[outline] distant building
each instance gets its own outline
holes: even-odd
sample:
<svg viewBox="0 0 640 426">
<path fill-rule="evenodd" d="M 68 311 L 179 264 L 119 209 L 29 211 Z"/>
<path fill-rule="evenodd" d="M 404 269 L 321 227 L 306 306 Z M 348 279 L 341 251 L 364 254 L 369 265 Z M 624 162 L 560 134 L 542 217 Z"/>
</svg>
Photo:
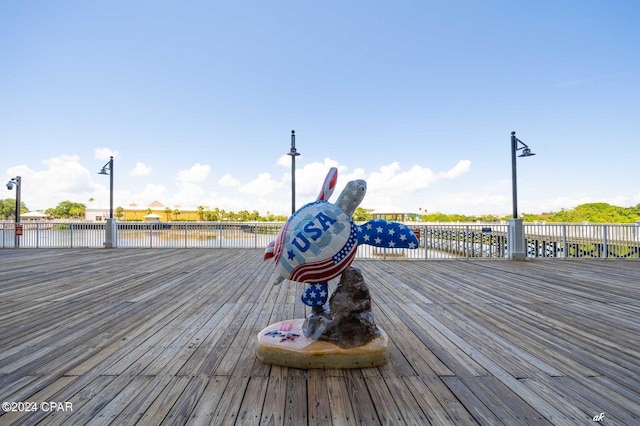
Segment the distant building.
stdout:
<svg viewBox="0 0 640 426">
<path fill-rule="evenodd" d="M 103 209 L 85 208 L 85 221 L 98 222 L 106 221 L 109 217 L 109 208 Z"/>
<path fill-rule="evenodd" d="M 395 212 L 387 213 L 376 213 L 372 213 L 374 219 L 382 219 L 390 221 L 402 222 L 411 221 L 417 221 L 421 215 L 414 213 L 393 213 Z"/>
<path fill-rule="evenodd" d="M 20 218 L 24 221 L 29 221 L 46 220 L 48 219 L 48 215 L 44 213 L 36 211 L 32 211 L 32 212 L 25 213 L 21 213 Z"/>
<path fill-rule="evenodd" d="M 160 220 L 161 216 L 156 214 L 150 213 L 152 214 L 145 215 L 144 217 L 144 221 L 148 223 L 156 223 L 160 222 Z"/>
</svg>

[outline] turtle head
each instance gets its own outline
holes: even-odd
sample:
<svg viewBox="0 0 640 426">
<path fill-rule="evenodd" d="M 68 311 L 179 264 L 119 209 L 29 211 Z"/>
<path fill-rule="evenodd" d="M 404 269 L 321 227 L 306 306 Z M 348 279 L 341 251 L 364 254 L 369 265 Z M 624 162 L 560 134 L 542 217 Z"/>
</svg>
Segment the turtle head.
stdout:
<svg viewBox="0 0 640 426">
<path fill-rule="evenodd" d="M 346 187 L 344 188 L 335 204 L 349 216 L 351 217 L 363 199 L 366 193 L 366 182 L 363 180 L 355 180 L 347 183 Z"/>
</svg>

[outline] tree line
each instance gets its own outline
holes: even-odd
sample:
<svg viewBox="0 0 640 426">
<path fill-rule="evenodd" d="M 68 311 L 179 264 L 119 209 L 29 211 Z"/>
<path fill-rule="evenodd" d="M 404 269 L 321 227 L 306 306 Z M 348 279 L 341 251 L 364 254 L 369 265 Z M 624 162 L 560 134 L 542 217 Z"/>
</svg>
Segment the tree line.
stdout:
<svg viewBox="0 0 640 426">
<path fill-rule="evenodd" d="M 597 203 L 589 203 L 583 204 L 571 209 L 562 209 L 558 212 L 547 212 L 539 214 L 531 214 L 523 213 L 521 216 L 525 222 L 538 222 L 567 223 L 585 222 L 596 223 L 634 223 L 640 220 L 640 204 L 632 207 L 622 207 L 608 204 L 608 203 L 599 202 Z M 472 216 L 453 214 L 434 213 L 420 216 L 420 220 L 427 222 L 496 222 L 507 221 L 512 216 L 498 216 L 492 215 Z"/>
<path fill-rule="evenodd" d="M 640 204 L 632 207 L 621 207 L 601 202 L 583 204 L 571 209 L 563 209 L 558 212 L 548 212 L 540 214 L 521 214 L 524 222 L 579 222 L 602 223 L 634 223 L 640 220 Z M 196 211 L 182 211 L 178 209 L 164 208 L 161 217 L 167 221 L 252 221 L 281 222 L 286 221 L 288 217 L 283 215 L 276 215 L 269 212 L 265 215 L 261 215 L 257 210 L 250 211 L 246 210 L 235 212 L 217 208 L 211 209 L 207 206 L 202 205 L 197 207 Z M 449 214 L 442 213 L 430 213 L 412 216 L 413 220 L 425 222 L 498 222 L 509 220 L 510 216 Z M 55 208 L 46 209 L 43 213 L 52 219 L 70 219 L 81 220 L 85 218 L 86 207 L 84 204 L 67 200 L 59 203 Z M 0 218 L 7 220 L 15 219 L 15 198 L 0 199 Z M 354 221 L 366 221 L 372 219 L 373 215 L 359 206 L 353 215 Z M 125 218 L 125 208 L 117 207 L 114 211 L 114 217 L 121 219 Z M 21 214 L 30 211 L 22 201 L 20 207 Z M 152 209 L 147 209 L 146 214 L 153 213 Z"/>
</svg>

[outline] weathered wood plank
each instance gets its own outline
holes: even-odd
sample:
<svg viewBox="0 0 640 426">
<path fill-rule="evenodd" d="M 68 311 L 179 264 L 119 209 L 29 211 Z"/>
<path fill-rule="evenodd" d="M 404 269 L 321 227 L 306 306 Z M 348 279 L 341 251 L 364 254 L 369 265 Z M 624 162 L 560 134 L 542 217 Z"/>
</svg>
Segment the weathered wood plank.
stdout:
<svg viewBox="0 0 640 426">
<path fill-rule="evenodd" d="M 355 425 L 357 422 L 353 409 L 349 392 L 345 377 L 326 377 L 329 400 L 329 405 L 331 409 L 331 416 L 333 424 L 348 425 Z"/>
<path fill-rule="evenodd" d="M 191 425 L 211 424 L 214 415 L 230 380 L 230 376 L 213 376 L 210 379 L 206 387 L 202 393 L 186 424 Z"/>
<path fill-rule="evenodd" d="M 67 401 L 73 404 L 73 412 L 0 413 L 0 424 L 252 424 L 527 424 L 592 423 L 592 417 L 604 411 L 607 424 L 640 424 L 640 351 L 636 330 L 640 320 L 640 269 L 638 261 L 581 260 L 512 262 L 503 260 L 389 261 L 355 260 L 371 289 L 375 319 L 390 337 L 390 362 L 382 367 L 351 370 L 300 370 L 263 364 L 254 355 L 255 334 L 272 322 L 308 315 L 309 309 L 299 300 L 303 285 L 286 281 L 274 287 L 273 263 L 262 261 L 262 250 L 122 249 L 0 250 L 0 399 L 4 401 Z M 338 280 L 328 283 L 333 291 Z"/>
<path fill-rule="evenodd" d="M 296 372 L 301 370 L 288 369 L 285 405 L 284 418 L 284 424 L 292 426 L 308 424 L 307 398 L 306 393 L 307 385 L 305 377 Z"/>
<path fill-rule="evenodd" d="M 260 423 L 261 416 L 265 395 L 267 392 L 268 378 L 264 377 L 252 377 L 249 381 L 246 390 L 242 399 L 242 403 L 240 407 L 238 418 L 235 424 L 244 425 L 255 425 Z"/>
<path fill-rule="evenodd" d="M 73 377 L 62 377 L 58 379 L 34 394 L 25 396 L 21 395 L 16 395 L 6 399 L 13 401 L 29 401 L 38 403 L 41 402 L 54 400 L 52 397 L 61 389 L 68 385 L 71 382 L 77 378 Z M 0 423 L 7 424 L 17 424 L 24 421 L 23 419 L 30 413 L 27 411 L 14 411 L 5 413 L 0 419 Z"/>
<path fill-rule="evenodd" d="M 245 393 L 249 380 L 249 377 L 243 377 L 233 376 L 230 379 L 212 416 L 211 424 L 234 424 L 238 417 L 238 413 L 242 402 L 241 396 Z"/>
<path fill-rule="evenodd" d="M 166 387 L 174 379 L 169 376 L 149 376 L 150 380 L 146 385 L 138 387 L 127 406 L 122 409 L 113 420 L 111 424 L 124 426 L 137 424 L 147 411 L 151 405 Z"/>
<path fill-rule="evenodd" d="M 330 401 L 328 393 L 325 370 L 321 369 L 314 369 L 308 371 L 307 392 L 308 397 L 307 404 L 309 412 L 309 424 L 319 426 L 329 424 L 331 421 L 331 414 Z"/>
<path fill-rule="evenodd" d="M 287 386 L 287 368 L 273 365 L 270 370 L 270 374 L 268 378 L 267 388 L 262 409 L 260 424 L 267 425 L 280 425 L 284 423 L 284 415 Z"/>
</svg>

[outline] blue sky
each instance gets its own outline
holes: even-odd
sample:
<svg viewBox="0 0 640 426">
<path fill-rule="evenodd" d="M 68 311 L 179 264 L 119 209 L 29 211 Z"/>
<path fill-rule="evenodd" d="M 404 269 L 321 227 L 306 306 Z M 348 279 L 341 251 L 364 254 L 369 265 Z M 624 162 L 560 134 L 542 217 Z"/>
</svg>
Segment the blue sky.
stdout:
<svg viewBox="0 0 640 426">
<path fill-rule="evenodd" d="M 296 130 L 297 205 L 316 199 L 325 174 L 331 165 L 339 168 L 338 192 L 352 178 L 366 178 L 369 190 L 361 206 L 381 211 L 509 214 L 511 210 L 510 132 L 514 131 L 538 155 L 518 160 L 519 212 L 538 213 L 599 201 L 625 206 L 639 204 L 640 112 L 640 2 L 631 1 L 292 1 L 7 1 L 0 2 L 0 173 L 3 180 L 22 175 L 22 199 L 31 210 L 53 207 L 63 200 L 81 202 L 92 208 L 108 208 L 109 178 L 96 173 L 114 155 L 114 205 L 145 207 L 156 200 L 167 206 L 187 209 L 199 206 L 289 214 L 291 207 L 290 131 Z M 2 185 L 1 199 L 15 196 Z"/>
</svg>

